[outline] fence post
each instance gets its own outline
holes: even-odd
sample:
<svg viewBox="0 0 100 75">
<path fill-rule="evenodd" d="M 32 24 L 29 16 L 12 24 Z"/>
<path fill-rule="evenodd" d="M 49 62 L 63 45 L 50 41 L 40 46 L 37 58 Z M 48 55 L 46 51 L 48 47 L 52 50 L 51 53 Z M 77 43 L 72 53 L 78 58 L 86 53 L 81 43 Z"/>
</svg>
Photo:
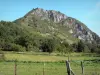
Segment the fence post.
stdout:
<svg viewBox="0 0 100 75">
<path fill-rule="evenodd" d="M 69 61 L 66 61 L 66 63 L 67 71 L 68 75 L 72 75 L 70 74 L 75 75 L 70 66 L 70 65 Z"/>
<path fill-rule="evenodd" d="M 71 75 L 70 64 L 67 60 L 66 63 L 67 71 L 68 75 Z"/>
<path fill-rule="evenodd" d="M 70 61 L 69 56 L 68 54 L 68 63 Z"/>
<path fill-rule="evenodd" d="M 15 65 L 15 70 L 14 75 L 17 75 L 17 61 L 15 59 L 15 63 L 14 67 Z"/>
<path fill-rule="evenodd" d="M 81 65 L 82 71 L 82 75 L 84 75 L 84 66 L 82 61 L 81 60 Z"/>
<path fill-rule="evenodd" d="M 44 62 L 43 69 L 43 75 L 45 75 L 45 64 Z"/>
</svg>

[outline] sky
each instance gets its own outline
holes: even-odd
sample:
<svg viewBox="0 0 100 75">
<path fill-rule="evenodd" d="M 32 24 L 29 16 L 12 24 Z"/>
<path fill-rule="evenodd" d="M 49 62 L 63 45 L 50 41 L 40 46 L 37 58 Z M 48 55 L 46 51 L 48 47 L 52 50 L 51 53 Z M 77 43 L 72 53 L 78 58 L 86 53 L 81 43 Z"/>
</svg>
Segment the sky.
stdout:
<svg viewBox="0 0 100 75">
<path fill-rule="evenodd" d="M 13 21 L 19 18 L 24 16 L 27 13 L 34 8 L 42 8 L 48 10 L 56 10 L 61 12 L 70 17 L 76 18 L 78 20 L 82 22 L 89 28 L 94 32 L 98 34 L 100 37 L 100 0 L 0 0 L 0 20 L 11 21 Z"/>
</svg>

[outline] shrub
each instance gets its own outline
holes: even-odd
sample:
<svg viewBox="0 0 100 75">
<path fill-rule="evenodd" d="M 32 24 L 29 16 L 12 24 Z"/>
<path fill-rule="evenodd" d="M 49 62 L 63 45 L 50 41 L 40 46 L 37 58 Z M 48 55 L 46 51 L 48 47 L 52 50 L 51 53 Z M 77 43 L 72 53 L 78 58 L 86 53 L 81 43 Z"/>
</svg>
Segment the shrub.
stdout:
<svg viewBox="0 0 100 75">
<path fill-rule="evenodd" d="M 1 50 L 0 53 L 0 61 L 6 60 L 5 59 L 5 57 L 3 52 Z"/>
<path fill-rule="evenodd" d="M 4 43 L 2 50 L 5 51 L 26 51 L 25 48 L 20 45 L 15 44 L 11 43 Z"/>
<path fill-rule="evenodd" d="M 26 51 L 24 47 L 21 46 L 16 44 L 12 44 L 11 50 L 14 51 Z"/>
</svg>

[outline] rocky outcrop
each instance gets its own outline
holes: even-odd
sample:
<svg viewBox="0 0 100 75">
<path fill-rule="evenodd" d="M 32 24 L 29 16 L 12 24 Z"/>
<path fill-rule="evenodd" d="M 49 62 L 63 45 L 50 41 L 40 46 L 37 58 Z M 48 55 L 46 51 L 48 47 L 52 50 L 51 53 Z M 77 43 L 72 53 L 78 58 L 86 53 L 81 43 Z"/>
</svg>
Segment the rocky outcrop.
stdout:
<svg viewBox="0 0 100 75">
<path fill-rule="evenodd" d="M 58 28 L 50 27 L 54 29 L 50 30 L 54 32 L 52 33 L 56 33 L 53 31 L 58 31 L 56 30 L 60 31 L 64 31 L 65 32 L 64 30 L 60 30 L 60 26 L 61 27 L 64 29 L 65 28 L 69 30 L 66 30 L 66 36 L 67 34 L 67 32 L 73 36 L 71 37 L 74 37 L 85 41 L 91 43 L 95 41 L 95 42 L 99 42 L 100 44 L 100 37 L 89 29 L 88 27 L 87 29 L 87 26 L 81 22 L 71 17 L 69 17 L 62 13 L 58 11 L 50 10 L 45 10 L 41 8 L 37 8 L 30 11 L 30 12 L 25 15 L 22 19 L 25 20 L 25 24 L 29 24 L 27 25 L 31 26 L 29 25 L 35 23 L 34 19 L 34 16 L 38 18 L 36 19 L 43 20 L 47 20 L 50 24 L 52 22 L 56 24 Z M 36 27 L 40 25 L 38 23 L 38 25 Z M 49 28 L 49 23 L 48 26 Z M 33 24 L 35 25 L 37 24 Z M 60 32 L 62 33 L 64 32 Z"/>
<path fill-rule="evenodd" d="M 67 16 L 58 11 L 50 10 L 45 10 L 41 8 L 37 8 L 32 10 L 25 16 L 31 16 L 29 15 L 33 16 L 32 15 L 38 16 L 41 20 L 45 20 L 52 21 L 56 23 L 57 23 L 67 18 Z"/>
</svg>

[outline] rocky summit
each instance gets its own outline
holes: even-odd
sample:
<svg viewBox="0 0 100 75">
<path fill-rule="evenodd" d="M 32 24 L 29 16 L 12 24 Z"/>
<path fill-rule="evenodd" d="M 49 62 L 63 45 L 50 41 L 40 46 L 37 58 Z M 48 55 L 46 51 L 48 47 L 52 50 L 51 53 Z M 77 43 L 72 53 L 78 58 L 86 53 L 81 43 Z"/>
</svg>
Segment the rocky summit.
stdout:
<svg viewBox="0 0 100 75">
<path fill-rule="evenodd" d="M 91 43 L 93 42 L 98 43 L 100 43 L 100 39 L 98 35 L 93 32 L 83 23 L 79 21 L 74 18 L 67 16 L 64 14 L 58 11 L 52 10 L 45 10 L 41 8 L 36 8 L 34 9 L 29 12 L 23 17 L 15 21 L 17 23 L 22 24 L 20 25 L 25 25 L 29 27 L 33 28 L 33 31 L 38 32 L 42 35 L 45 36 L 52 36 L 56 35 L 55 36 L 65 40 L 68 42 L 72 43 L 74 42 L 78 39 Z"/>
<path fill-rule="evenodd" d="M 34 9 L 33 9 L 24 16 L 12 22 L 0 21 L 0 50 L 5 51 L 37 51 L 48 52 L 50 53 L 54 51 L 67 53 L 68 52 L 96 52 L 96 53 L 100 52 L 100 37 L 95 33 L 90 30 L 85 24 L 74 18 L 67 16 L 64 14 L 58 11 L 52 10 L 45 10 L 41 8 L 36 8 Z"/>
<path fill-rule="evenodd" d="M 59 12 L 60 11 L 49 10 L 45 10 L 41 8 L 37 8 L 35 9 L 34 9 L 27 14 L 27 16 L 32 16 L 33 15 L 38 16 L 41 20 L 45 20 L 52 21 L 56 23 L 60 22 L 61 21 L 62 21 L 68 17 L 66 15 Z"/>
</svg>

